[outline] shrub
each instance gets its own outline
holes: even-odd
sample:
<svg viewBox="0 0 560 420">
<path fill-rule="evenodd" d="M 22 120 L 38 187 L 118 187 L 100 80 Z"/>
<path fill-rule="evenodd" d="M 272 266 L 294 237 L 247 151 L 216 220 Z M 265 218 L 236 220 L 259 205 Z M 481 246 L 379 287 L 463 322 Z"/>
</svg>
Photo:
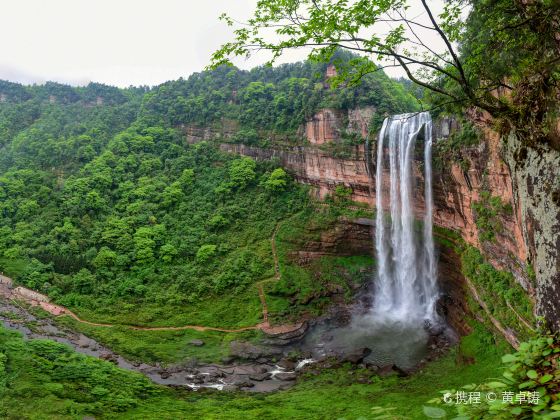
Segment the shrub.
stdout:
<svg viewBox="0 0 560 420">
<path fill-rule="evenodd" d="M 251 182 L 255 179 L 256 175 L 255 171 L 256 167 L 255 161 L 247 157 L 242 157 L 244 158 L 237 159 L 232 162 L 230 168 L 229 173 L 232 184 L 240 189 L 244 188 Z"/>
<path fill-rule="evenodd" d="M 265 178 L 262 183 L 263 187 L 268 191 L 273 192 L 277 192 L 282 191 L 286 188 L 287 184 L 288 176 L 286 172 L 281 168 L 276 168 L 270 175 L 263 177 Z"/>
<path fill-rule="evenodd" d="M 204 263 L 208 261 L 211 257 L 213 257 L 216 251 L 216 245 L 209 244 L 205 244 L 200 247 L 197 252 L 196 257 L 196 261 L 200 263 Z"/>
</svg>

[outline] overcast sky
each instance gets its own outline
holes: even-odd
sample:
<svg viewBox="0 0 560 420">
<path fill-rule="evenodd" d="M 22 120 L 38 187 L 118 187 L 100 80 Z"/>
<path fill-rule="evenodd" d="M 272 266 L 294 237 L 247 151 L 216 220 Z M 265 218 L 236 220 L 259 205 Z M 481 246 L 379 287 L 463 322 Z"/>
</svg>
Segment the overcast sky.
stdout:
<svg viewBox="0 0 560 420">
<path fill-rule="evenodd" d="M 92 81 L 125 87 L 131 85 L 154 85 L 202 70 L 208 63 L 212 52 L 232 37 L 231 30 L 217 18 L 224 12 L 241 21 L 246 20 L 253 10 L 256 0 L 35 0 L 2 1 L 2 22 L 0 26 L 0 36 L 3 41 L 0 57 L 0 78 L 25 83 L 42 83 L 49 80 L 82 85 Z M 240 67 L 249 68 L 262 63 L 265 58 L 261 55 L 247 62 L 240 60 L 235 63 Z M 295 61 L 304 58 L 304 52 L 294 52 L 286 55 L 282 61 Z"/>
</svg>

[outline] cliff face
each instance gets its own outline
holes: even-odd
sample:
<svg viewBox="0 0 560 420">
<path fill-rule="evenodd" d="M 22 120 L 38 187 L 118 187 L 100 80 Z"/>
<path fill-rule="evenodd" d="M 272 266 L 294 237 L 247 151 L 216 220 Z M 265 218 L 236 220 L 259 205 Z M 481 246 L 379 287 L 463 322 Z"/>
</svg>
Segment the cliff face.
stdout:
<svg viewBox="0 0 560 420">
<path fill-rule="evenodd" d="M 333 157 L 326 152 L 318 148 L 308 147 L 295 147 L 283 149 L 262 148 L 240 144 L 221 143 L 219 148 L 224 151 L 251 157 L 260 160 L 266 160 L 274 158 L 279 159 L 281 165 L 290 171 L 298 182 L 313 186 L 313 191 L 318 198 L 323 198 L 334 191 L 337 185 L 345 185 L 351 188 L 353 192 L 351 198 L 356 202 L 371 203 L 375 191 L 370 192 L 370 186 L 371 180 L 368 174 L 363 147 L 355 147 L 351 158 L 343 159 Z"/>
<path fill-rule="evenodd" d="M 337 141 L 340 137 L 343 124 L 343 112 L 338 110 L 330 109 L 323 109 L 317 113 L 304 125 L 304 132 L 305 136 L 311 144 L 325 144 L 325 143 Z"/>
<path fill-rule="evenodd" d="M 344 135 L 352 134 L 356 134 L 364 138 L 368 136 L 370 122 L 376 111 L 374 107 L 369 106 L 365 107 L 353 109 L 345 111 L 333 109 L 325 109 L 321 110 L 311 117 L 299 130 L 300 136 L 305 137 L 310 144 L 316 144 L 335 143 L 340 141 Z"/>
<path fill-rule="evenodd" d="M 458 231 L 466 242 L 482 250 L 488 261 L 498 269 L 510 271 L 530 296 L 536 300 L 538 312 L 560 329 L 560 168 L 560 156 L 551 149 L 539 152 L 525 149 L 517 144 L 514 136 L 506 141 L 493 131 L 483 128 L 483 139 L 479 145 L 460 149 L 461 161 L 444 161 L 442 165 L 434 165 L 434 222 L 437 226 Z M 344 131 L 364 136 L 369 132 L 369 123 L 375 109 L 355 109 L 345 113 L 332 110 L 322 110 L 299 130 L 307 137 L 310 146 L 261 148 L 242 144 L 220 143 L 221 150 L 260 159 L 277 158 L 282 166 L 291 171 L 298 182 L 310 185 L 319 199 L 333 193 L 338 184 L 352 188 L 352 200 L 375 207 L 375 168 L 366 165 L 366 153 L 363 146 L 346 146 L 345 158 L 334 157 L 324 143 L 338 143 Z M 417 153 L 413 174 L 417 186 L 414 200 L 418 216 L 424 213 L 423 190 L 423 165 L 421 153 Z M 434 126 L 435 143 L 444 142 L 457 127 L 454 119 L 440 119 Z M 499 197 L 500 207 L 492 209 L 492 225 L 482 226 L 482 219 L 475 209 L 487 206 L 489 197 L 494 200 Z M 458 258 L 448 255 L 445 260 L 459 266 Z M 531 280 L 529 263 L 536 268 L 536 279 Z M 520 152 L 528 164 L 519 166 Z M 216 133 L 206 131 L 201 137 L 210 138 Z M 372 161 L 374 167 L 376 146 L 372 145 Z M 437 155 L 437 144 L 433 153 Z M 489 233 L 494 237 L 488 241 Z"/>
<path fill-rule="evenodd" d="M 522 218 L 509 167 L 502 158 L 502 142 L 499 135 L 489 130 L 484 130 L 484 139 L 478 146 L 461 149 L 463 165 L 453 162 L 447 164 L 435 171 L 433 184 L 434 190 L 434 204 L 436 209 L 434 215 L 434 223 L 442 227 L 459 231 L 466 242 L 481 249 L 495 268 L 512 272 L 518 281 L 532 297 L 535 292 L 527 274 L 527 249 L 522 232 Z M 484 202 L 483 193 L 493 197 L 500 197 L 502 211 L 495 211 L 492 232 L 494 240 L 486 241 L 481 237 L 482 229 L 477 224 L 476 204 Z"/>
<path fill-rule="evenodd" d="M 539 313 L 545 316 L 553 329 L 560 332 L 560 152 L 547 145 L 541 145 L 531 148 L 524 146 L 515 133 L 511 133 L 505 143 L 504 156 L 509 166 L 512 170 L 512 181 L 515 193 L 515 199 L 519 213 L 523 242 L 527 248 L 527 253 L 535 268 L 536 284 L 536 300 Z"/>
</svg>

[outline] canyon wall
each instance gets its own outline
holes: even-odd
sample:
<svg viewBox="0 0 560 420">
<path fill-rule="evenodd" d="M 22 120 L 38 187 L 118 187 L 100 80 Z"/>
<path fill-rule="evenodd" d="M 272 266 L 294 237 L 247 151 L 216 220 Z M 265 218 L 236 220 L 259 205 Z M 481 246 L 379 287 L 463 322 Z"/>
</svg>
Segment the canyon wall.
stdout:
<svg viewBox="0 0 560 420">
<path fill-rule="evenodd" d="M 560 208 L 560 157 L 552 149 L 540 153 L 523 151 L 528 159 L 528 166 L 519 167 L 519 147 L 503 147 L 515 143 L 515 139 L 503 139 L 479 120 L 483 138 L 477 145 L 462 147 L 455 154 L 454 160 L 439 154 L 439 150 L 458 126 L 453 118 L 440 118 L 434 125 L 434 225 L 458 232 L 466 242 L 478 248 L 495 268 L 510 271 L 536 304 L 539 315 L 544 315 L 556 329 L 560 329 Z M 332 194 L 339 184 L 352 189 L 351 200 L 375 206 L 375 182 L 371 174 L 375 174 L 375 155 L 367 163 L 365 145 L 344 146 L 344 156 L 336 155 L 329 146 L 341 144 L 343 134 L 351 132 L 363 137 L 369 133 L 369 122 L 376 110 L 372 108 L 347 111 L 322 110 L 299 129 L 308 141 L 300 146 L 277 145 L 264 148 L 223 141 L 234 128 L 226 126 L 222 130 L 186 131 L 189 143 L 212 138 L 219 142 L 223 151 L 251 157 L 260 160 L 277 159 L 300 183 L 310 185 L 313 193 L 320 199 Z M 424 213 L 422 145 L 419 140 L 413 173 L 416 184 L 414 199 L 417 215 Z M 489 205 L 487 201 L 499 197 L 500 206 L 493 211 L 493 221 L 488 233 L 483 228 L 475 207 Z M 457 258 L 447 254 L 445 261 L 460 266 Z M 459 284 L 458 274 L 447 274 Z M 374 144 L 369 149 L 374 155 L 376 148 Z M 492 240 L 485 239 L 484 234 L 493 236 Z"/>
<path fill-rule="evenodd" d="M 536 285 L 535 290 L 537 307 L 540 314 L 545 316 L 549 324 L 555 331 L 560 332 L 560 152 L 546 144 L 528 147 L 512 132 L 505 143 L 504 156 L 509 166 L 512 170 L 512 182 L 516 193 L 515 198 L 520 215 L 523 243 L 527 244 L 526 252 L 535 270 Z"/>
</svg>

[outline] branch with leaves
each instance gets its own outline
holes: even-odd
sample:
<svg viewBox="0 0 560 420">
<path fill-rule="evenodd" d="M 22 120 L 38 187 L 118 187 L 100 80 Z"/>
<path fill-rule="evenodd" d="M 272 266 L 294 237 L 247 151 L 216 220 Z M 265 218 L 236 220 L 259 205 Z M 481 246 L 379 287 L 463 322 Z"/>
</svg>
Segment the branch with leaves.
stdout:
<svg viewBox="0 0 560 420">
<path fill-rule="evenodd" d="M 431 105 L 452 104 L 485 110 L 495 117 L 504 119 L 517 128 L 542 123 L 558 90 L 558 55 L 560 34 L 560 11 L 554 1 L 488 0 L 452 0 L 443 2 L 435 7 L 426 0 L 259 0 L 253 15 L 247 22 L 240 24 L 224 14 L 221 18 L 234 28 L 234 40 L 225 44 L 212 55 L 211 67 L 228 64 L 233 57 L 249 57 L 258 51 L 268 51 L 270 66 L 287 50 L 307 48 L 309 59 L 332 63 L 338 49 L 349 50 L 359 55 L 348 62 L 335 62 L 338 74 L 331 84 L 358 82 L 364 75 L 388 67 L 401 67 L 410 80 L 430 92 Z M 544 108 L 528 99 L 539 97 L 540 92 L 532 94 L 525 91 L 529 88 L 542 90 Z M 529 83 L 534 74 L 539 74 L 543 82 L 537 86 Z M 535 108 L 545 109 L 529 121 L 526 116 Z M 500 93 L 505 88 L 508 94 Z"/>
</svg>

